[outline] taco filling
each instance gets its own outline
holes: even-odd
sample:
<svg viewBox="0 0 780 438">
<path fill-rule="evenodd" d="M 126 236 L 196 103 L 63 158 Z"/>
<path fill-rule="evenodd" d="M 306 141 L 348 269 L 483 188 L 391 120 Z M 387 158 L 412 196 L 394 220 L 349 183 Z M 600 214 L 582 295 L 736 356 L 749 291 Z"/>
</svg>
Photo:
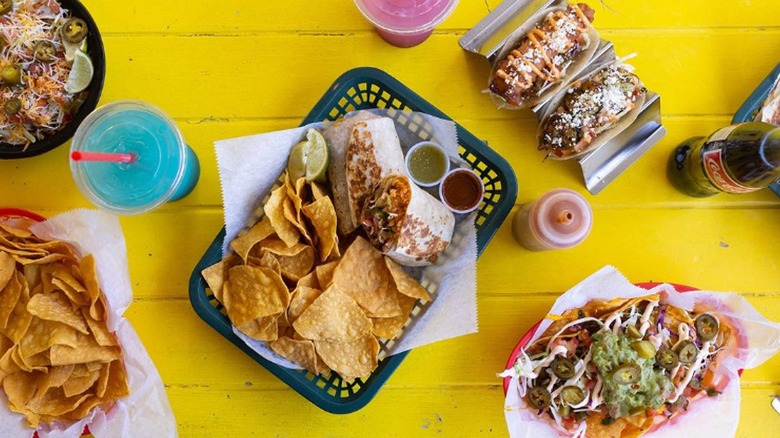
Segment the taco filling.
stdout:
<svg viewBox="0 0 780 438">
<path fill-rule="evenodd" d="M 522 350 L 513 368 L 501 374 L 519 379 L 521 395 L 528 407 L 566 436 L 613 437 L 640 436 L 687 410 L 689 403 L 699 398 L 718 395 L 727 382 L 716 372 L 720 357 L 719 353 L 728 347 L 732 331 L 724 319 L 711 312 L 695 313 L 662 303 L 658 294 L 643 297 L 605 301 L 592 301 L 582 308 L 570 310 L 559 316 L 553 316 L 556 320 L 535 342 Z"/>
<path fill-rule="evenodd" d="M 644 100 L 645 90 L 639 78 L 624 65 L 607 67 L 599 71 L 586 81 L 580 84 L 575 83 L 566 93 L 562 101 L 555 111 L 546 118 L 542 125 L 539 149 L 557 158 L 565 158 L 577 155 L 590 149 L 601 134 L 614 127 Z"/>
<path fill-rule="evenodd" d="M 390 251 L 396 243 L 400 234 L 411 198 L 411 187 L 408 179 L 398 175 L 385 178 L 382 182 L 372 198 L 368 199 L 364 207 L 362 224 L 372 244 L 382 252 Z"/>
</svg>

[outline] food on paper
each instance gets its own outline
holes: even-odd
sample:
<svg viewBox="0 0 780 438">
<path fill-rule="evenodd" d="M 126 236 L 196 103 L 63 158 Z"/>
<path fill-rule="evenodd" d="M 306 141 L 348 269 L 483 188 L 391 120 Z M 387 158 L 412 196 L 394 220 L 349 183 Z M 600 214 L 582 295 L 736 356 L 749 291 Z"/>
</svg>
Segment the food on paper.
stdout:
<svg viewBox="0 0 780 438">
<path fill-rule="evenodd" d="M 423 266 L 433 264 L 448 246 L 453 233 L 455 222 L 453 213 L 438 200 L 412 183 L 404 174 L 390 174 L 382 179 L 375 190 L 366 200 L 361 221 L 363 228 L 372 244 L 385 254 L 400 264 L 407 266 Z"/>
<path fill-rule="evenodd" d="M 625 64 L 607 66 L 581 82 L 575 82 L 552 106 L 553 110 L 542 122 L 539 132 L 539 150 L 545 151 L 551 159 L 571 159 L 593 151 L 619 133 L 636 119 L 645 99 L 646 91 L 638 77 L 632 72 L 633 68 Z"/>
<path fill-rule="evenodd" d="M 34 428 L 40 424 L 71 423 L 87 416 L 93 408 L 99 407 L 106 412 L 121 398 L 129 394 L 125 365 L 116 335 L 108 330 L 106 300 L 98 281 L 95 260 L 91 254 L 81 258 L 70 245 L 61 241 L 43 241 L 25 229 L 0 224 L 0 382 L 10 410 L 24 415 L 28 425 Z"/>
<path fill-rule="evenodd" d="M 432 300 L 426 290 L 397 264 L 385 257 L 365 239 L 358 236 L 342 251 L 339 246 L 338 219 L 331 197 L 326 188 L 314 182 L 307 182 L 304 176 L 293 182 L 285 172 L 283 184 L 273 191 L 263 209 L 265 216 L 231 242 L 232 254 L 201 273 L 235 327 L 250 338 L 267 342 L 274 352 L 316 374 L 327 374 L 334 370 L 346 381 L 368 377 L 379 363 L 379 338 L 392 339 L 398 336 L 418 300 L 425 302 Z"/>
<path fill-rule="evenodd" d="M 780 75 L 775 81 L 774 85 L 763 104 L 759 112 L 757 119 L 762 122 L 768 123 L 780 126 Z"/>
<path fill-rule="evenodd" d="M 548 315 L 554 321 L 536 341 L 522 349 L 514 366 L 501 375 L 519 378 L 520 392 L 527 406 L 537 412 L 538 418 L 568 436 L 619 437 L 635 437 L 655 429 L 679 415 L 684 415 L 690 404 L 702 398 L 719 394 L 728 382 L 717 372 L 724 359 L 734 351 L 737 340 L 729 319 L 711 311 L 688 311 L 662 302 L 659 294 L 627 299 L 620 298 L 607 301 L 592 300 L 583 307 L 568 310 L 561 315 Z"/>
<path fill-rule="evenodd" d="M 546 14 L 540 22 L 517 42 L 512 45 L 508 53 L 500 57 L 491 74 L 490 92 L 503 103 L 512 107 L 521 108 L 535 105 L 557 88 L 553 86 L 562 83 L 568 75 L 582 67 L 592 56 L 599 44 L 599 36 L 591 25 L 595 12 L 587 4 L 571 4 L 565 9 L 553 10 Z"/>
<path fill-rule="evenodd" d="M 384 176 L 395 173 L 404 173 L 405 161 L 393 120 L 385 117 L 378 117 L 366 112 L 359 112 L 354 116 L 335 123 L 324 133 L 330 149 L 330 161 L 328 173 L 339 223 L 339 232 L 344 236 L 361 226 L 360 213 L 365 200 Z"/>
<path fill-rule="evenodd" d="M 94 71 L 89 56 L 83 51 L 89 30 L 83 20 L 69 17 L 71 13 L 54 0 L 26 0 L 15 2 L 7 2 L 11 8 L 0 16 L 0 69 L 4 85 L 0 90 L 0 103 L 4 107 L 0 114 L 0 142 L 21 146 L 28 145 L 62 129 L 73 117 L 87 97 L 86 89 L 91 81 Z"/>
</svg>

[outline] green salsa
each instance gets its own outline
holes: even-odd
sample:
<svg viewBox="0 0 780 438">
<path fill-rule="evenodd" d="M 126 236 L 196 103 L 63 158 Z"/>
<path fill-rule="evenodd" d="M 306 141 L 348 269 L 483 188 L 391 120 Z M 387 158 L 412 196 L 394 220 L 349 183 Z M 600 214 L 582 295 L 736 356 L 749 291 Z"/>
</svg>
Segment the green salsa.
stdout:
<svg viewBox="0 0 780 438">
<path fill-rule="evenodd" d="M 655 357 L 641 358 L 631 344 L 636 340 L 629 337 L 616 335 L 611 332 L 601 332 L 593 335 L 592 360 L 603 380 L 603 388 L 602 395 L 607 406 L 609 415 L 613 418 L 620 418 L 648 407 L 655 409 L 659 409 L 675 389 L 669 378 L 660 371 L 654 369 Z M 616 370 L 626 366 L 639 368 L 639 378 L 633 383 L 618 383 L 622 380 L 613 378 Z"/>
<path fill-rule="evenodd" d="M 447 169 L 447 163 L 448 159 L 441 149 L 431 144 L 424 144 L 411 152 L 408 162 L 408 170 L 411 176 L 418 182 L 422 184 L 433 184 L 439 181 L 444 175 Z"/>
</svg>

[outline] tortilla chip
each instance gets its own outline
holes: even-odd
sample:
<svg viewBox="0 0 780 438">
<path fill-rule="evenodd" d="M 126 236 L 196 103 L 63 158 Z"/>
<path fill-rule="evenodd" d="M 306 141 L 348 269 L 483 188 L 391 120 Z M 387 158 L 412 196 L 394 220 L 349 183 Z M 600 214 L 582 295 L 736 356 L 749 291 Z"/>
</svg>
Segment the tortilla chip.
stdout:
<svg viewBox="0 0 780 438">
<path fill-rule="evenodd" d="M 368 377 L 377 366 L 378 360 L 379 344 L 375 337 L 369 333 L 352 341 L 342 342 L 314 341 L 315 349 L 317 353 L 328 366 L 341 375 L 344 380 L 350 381 L 357 377 L 362 378 Z"/>
<path fill-rule="evenodd" d="M 0 252 L 0 291 L 4 289 L 8 283 L 12 276 L 16 271 L 16 262 L 8 253 L 4 252 Z"/>
<path fill-rule="evenodd" d="M 353 299 L 333 285 L 312 302 L 300 316 L 292 323 L 295 330 L 307 339 L 332 341 L 339 342 L 354 340 L 369 332 L 371 328 L 371 321 Z"/>
<path fill-rule="evenodd" d="M 417 301 L 417 298 L 412 298 L 402 294 L 399 294 L 398 298 L 402 313 L 400 316 L 385 318 L 372 318 L 372 333 L 379 337 L 387 339 L 394 339 L 409 319 L 409 315 Z"/>
<path fill-rule="evenodd" d="M 74 368 L 74 371 L 68 379 L 62 385 L 63 390 L 66 397 L 71 397 L 75 395 L 83 393 L 90 389 L 97 381 L 100 375 L 99 371 L 88 372 L 85 367 L 83 368 L 87 375 L 76 375 L 76 368 Z M 82 363 L 77 365 L 74 365 L 74 367 L 83 367 Z"/>
<path fill-rule="evenodd" d="M 238 256 L 231 254 L 219 262 L 201 271 L 201 273 L 215 297 L 220 302 L 222 302 L 222 288 L 229 269 L 239 264 L 240 260 Z"/>
<path fill-rule="evenodd" d="M 4 224 L 0 224 L 0 231 L 1 229 L 0 235 L 6 235 L 13 236 L 25 239 L 33 236 L 31 232 L 27 229 L 21 228 L 17 228 Z"/>
<path fill-rule="evenodd" d="M 322 291 L 318 289 L 305 286 L 299 286 L 292 292 L 290 304 L 287 310 L 287 315 L 288 319 L 291 323 L 298 319 L 303 312 L 322 294 Z"/>
<path fill-rule="evenodd" d="M 20 298 L 22 291 L 22 285 L 17 274 L 16 270 L 14 270 L 9 279 L 4 289 L 0 290 L 0 332 L 4 334 L 8 324 L 9 317 L 13 312 Z"/>
<path fill-rule="evenodd" d="M 241 234 L 230 243 L 230 246 L 240 258 L 246 262 L 248 256 L 253 247 L 258 243 L 274 234 L 274 229 L 268 217 L 265 217 L 246 232 Z"/>
<path fill-rule="evenodd" d="M 90 336 L 85 336 L 77 333 L 77 348 L 73 348 L 65 345 L 53 345 L 50 350 L 50 358 L 52 366 L 75 364 L 82 364 L 92 362 L 108 363 L 121 357 L 121 352 L 119 347 L 113 346 L 101 346 Z"/>
<path fill-rule="evenodd" d="M 123 360 L 119 359 L 111 362 L 109 365 L 109 374 L 105 389 L 102 395 L 99 394 L 103 400 L 114 400 L 129 395 L 129 390 L 125 365 Z"/>
<path fill-rule="evenodd" d="M 316 365 L 318 363 L 313 342 L 309 340 L 297 340 L 287 337 L 282 337 L 269 344 L 272 350 L 281 356 L 293 362 L 302 366 L 312 373 L 317 374 L 321 372 Z"/>
<path fill-rule="evenodd" d="M 312 239 L 304 221 L 300 214 L 300 207 L 296 210 L 294 203 L 289 197 L 283 204 L 283 210 L 285 218 L 296 227 L 300 234 L 305 240 L 306 242 L 311 243 Z"/>
<path fill-rule="evenodd" d="M 311 272 L 298 280 L 296 284 L 298 287 L 303 286 L 309 287 L 317 289 L 322 289 L 319 284 L 318 279 L 316 275 L 316 271 L 311 271 Z"/>
<path fill-rule="evenodd" d="M 294 282 L 296 282 L 310 272 L 311 272 L 315 261 L 314 249 L 312 247 L 304 245 L 303 250 L 293 256 L 273 255 L 279 261 L 282 276 Z M 265 247 L 262 251 L 268 251 Z"/>
<path fill-rule="evenodd" d="M 320 184 L 313 181 L 310 185 L 313 197 L 315 201 L 316 201 L 329 196 L 328 190 Z"/>
<path fill-rule="evenodd" d="M 307 216 L 315 231 L 320 260 L 325 260 L 329 257 L 337 243 L 337 218 L 335 209 L 329 197 L 324 197 L 312 203 L 303 207 L 303 213 Z"/>
<path fill-rule="evenodd" d="M 322 288 L 327 289 L 332 284 L 333 276 L 335 270 L 339 263 L 339 261 L 335 261 L 326 264 L 317 266 L 315 270 L 319 284 L 322 285 Z"/>
<path fill-rule="evenodd" d="M 100 289 L 94 256 L 89 254 L 81 259 L 79 268 L 89 299 L 89 314 L 93 319 L 100 320 L 104 320 L 105 309 L 102 303 L 102 294 Z"/>
<path fill-rule="evenodd" d="M 58 263 L 42 266 L 42 277 L 45 284 L 49 281 L 58 289 L 64 292 L 73 303 L 80 306 L 85 305 L 89 302 L 89 296 L 81 278 L 81 274 L 76 270 L 75 272 L 64 265 Z M 46 288 L 44 290 L 46 293 L 52 289 Z"/>
<path fill-rule="evenodd" d="M 371 317 L 391 317 L 401 315 L 401 309 L 398 303 L 397 292 L 393 279 L 384 261 L 384 256 L 362 237 L 358 237 L 348 248 L 334 272 L 333 277 L 333 284 L 351 296 Z"/>
<path fill-rule="evenodd" d="M 63 345 L 75 348 L 79 346 L 78 342 L 77 331 L 68 325 L 54 321 L 32 317 L 27 330 L 19 342 L 20 352 L 23 358 L 31 357 L 47 350 L 54 345 Z"/>
<path fill-rule="evenodd" d="M 273 191 L 268 201 L 264 207 L 264 211 L 272 226 L 281 240 L 285 242 L 288 246 L 292 246 L 299 242 L 300 234 L 294 224 L 289 221 L 285 216 L 283 207 L 285 199 L 287 199 L 287 192 L 286 187 L 282 186 Z"/>
<path fill-rule="evenodd" d="M 82 313 L 91 333 L 98 345 L 105 346 L 114 346 L 118 345 L 115 335 L 111 333 L 108 329 L 105 321 L 96 321 L 90 316 L 86 308 L 82 308 Z"/>
<path fill-rule="evenodd" d="M 29 291 L 26 283 L 22 279 L 17 302 L 16 302 L 10 314 L 5 329 L 0 332 L 6 336 L 15 343 L 19 343 L 22 337 L 27 330 L 33 317 L 26 309 L 26 305 L 29 300 Z M 19 278 L 23 278 L 21 274 L 17 272 L 16 276 L 18 282 Z"/>
<path fill-rule="evenodd" d="M 426 289 L 415 279 L 405 271 L 398 264 L 386 256 L 385 258 L 386 265 L 389 270 L 399 292 L 404 295 L 421 300 L 425 303 L 431 301 L 431 298 Z"/>
<path fill-rule="evenodd" d="M 27 305 L 27 310 L 33 315 L 39 318 L 52 321 L 56 321 L 67 325 L 84 334 L 89 334 L 87 324 L 79 311 L 74 309 L 68 297 L 62 292 L 56 292 L 49 294 L 42 293 L 33 295 Z"/>
<path fill-rule="evenodd" d="M 65 366 L 59 366 L 51 367 L 48 372 L 40 376 L 37 383 L 37 390 L 34 397 L 40 397 L 51 388 L 60 388 L 70 376 L 74 368 L 74 365 L 67 365 Z"/>
<path fill-rule="evenodd" d="M 237 326 L 239 330 L 251 338 L 263 341 L 273 341 L 277 339 L 278 335 L 278 325 L 277 323 L 279 315 L 277 314 L 261 317 L 250 321 L 240 326 Z"/>
<path fill-rule="evenodd" d="M 289 302 L 289 294 L 285 285 L 281 280 L 277 281 L 278 274 L 266 268 L 257 268 L 249 266 L 237 266 L 230 269 L 228 276 L 227 288 L 223 288 L 224 304 L 231 321 L 238 327 L 258 318 L 283 312 Z"/>
<path fill-rule="evenodd" d="M 262 243 L 255 254 L 259 255 L 266 252 L 279 256 L 285 256 L 290 257 L 298 255 L 306 249 L 309 245 L 299 242 L 291 246 L 288 245 L 280 239 L 274 238 L 269 238 Z"/>
<path fill-rule="evenodd" d="M 261 251 L 261 256 L 255 256 L 251 255 L 248 257 L 247 264 L 250 266 L 258 267 L 262 267 L 270 269 L 281 275 L 281 266 L 279 262 L 276 257 L 269 253 Z"/>
</svg>

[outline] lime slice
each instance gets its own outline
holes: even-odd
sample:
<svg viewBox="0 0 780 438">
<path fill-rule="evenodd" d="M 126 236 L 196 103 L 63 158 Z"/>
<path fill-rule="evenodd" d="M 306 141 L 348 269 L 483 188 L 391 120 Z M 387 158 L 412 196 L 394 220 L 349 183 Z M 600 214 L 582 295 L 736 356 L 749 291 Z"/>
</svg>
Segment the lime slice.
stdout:
<svg viewBox="0 0 780 438">
<path fill-rule="evenodd" d="M 94 68 L 90 57 L 84 52 L 78 49 L 75 53 L 72 68 L 65 86 L 65 91 L 72 94 L 82 91 L 88 87 L 92 79 L 94 72 Z"/>
<path fill-rule="evenodd" d="M 321 133 L 314 129 L 310 129 L 307 134 L 307 139 L 310 144 L 306 164 L 306 181 L 326 182 L 327 177 L 326 174 L 328 163 L 328 147 L 325 139 Z"/>
<path fill-rule="evenodd" d="M 63 39 L 62 43 L 65 49 L 65 59 L 70 62 L 74 61 L 75 56 L 76 52 L 80 50 L 86 53 L 87 49 L 87 40 L 85 37 L 81 42 L 75 43 L 71 43 Z"/>
<path fill-rule="evenodd" d="M 310 129 L 307 133 L 307 140 L 298 143 L 292 149 L 288 161 L 288 169 L 291 179 L 294 181 L 304 176 L 307 181 L 325 182 L 328 162 L 328 149 L 326 141 L 320 132 L 314 129 Z"/>
</svg>

